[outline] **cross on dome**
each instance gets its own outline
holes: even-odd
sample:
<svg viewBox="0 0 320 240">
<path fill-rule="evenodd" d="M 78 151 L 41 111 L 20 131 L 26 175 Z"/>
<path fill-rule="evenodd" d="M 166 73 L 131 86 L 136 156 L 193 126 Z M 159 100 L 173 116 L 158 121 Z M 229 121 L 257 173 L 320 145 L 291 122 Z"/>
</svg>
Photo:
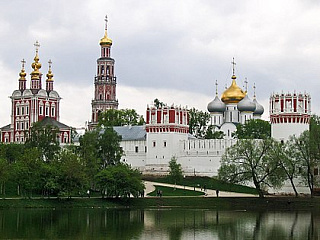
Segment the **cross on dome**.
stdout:
<svg viewBox="0 0 320 240">
<path fill-rule="evenodd" d="M 38 41 L 36 41 L 34 45 L 36 48 L 36 53 L 38 53 L 38 48 L 39 50 L 40 45 Z"/>
<path fill-rule="evenodd" d="M 233 75 L 235 75 L 235 66 L 236 64 L 234 60 L 234 58 L 233 56 L 233 61 L 231 63 L 233 66 Z"/>
<path fill-rule="evenodd" d="M 216 87 L 216 96 L 218 96 L 218 84 L 217 79 L 215 83 Z"/>
<path fill-rule="evenodd" d="M 245 92 L 248 92 L 248 82 L 246 77 L 244 82 L 245 84 Z"/>
<path fill-rule="evenodd" d="M 105 30 L 107 30 L 107 28 L 108 18 L 106 14 L 105 19 L 105 23 L 106 21 L 105 26 Z"/>
<path fill-rule="evenodd" d="M 256 98 L 256 89 L 255 82 L 253 87 L 254 91 L 254 96 L 252 97 Z"/>
<path fill-rule="evenodd" d="M 49 64 L 49 68 L 51 69 L 52 62 L 50 58 L 48 62 Z"/>
<path fill-rule="evenodd" d="M 26 61 L 24 60 L 26 59 L 22 59 L 21 64 L 22 62 L 22 69 L 24 69 Z"/>
</svg>

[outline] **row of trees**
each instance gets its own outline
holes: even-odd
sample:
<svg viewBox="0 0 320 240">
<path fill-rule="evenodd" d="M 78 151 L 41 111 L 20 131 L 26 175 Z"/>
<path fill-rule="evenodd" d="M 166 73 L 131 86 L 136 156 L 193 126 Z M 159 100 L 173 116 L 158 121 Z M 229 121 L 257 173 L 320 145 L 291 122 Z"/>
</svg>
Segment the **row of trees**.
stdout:
<svg viewBox="0 0 320 240">
<path fill-rule="evenodd" d="M 30 136 L 25 144 L 0 144 L 0 194 L 5 194 L 5 187 L 7 182 L 15 183 L 17 186 L 17 193 L 30 197 L 35 193 L 47 196 L 70 196 L 86 193 L 89 189 L 95 191 L 100 191 L 102 196 L 119 197 L 138 196 L 144 189 L 144 185 L 141 180 L 141 175 L 139 171 L 132 168 L 124 163 L 120 162 L 123 151 L 120 146 L 121 137 L 114 131 L 112 127 L 99 127 L 93 131 L 87 131 L 80 139 L 80 146 L 76 146 L 72 145 L 62 149 L 56 136 L 59 130 L 55 127 L 50 125 L 46 126 L 42 126 L 37 122 L 31 129 Z M 106 119 L 102 120 L 100 125 L 108 126 Z"/>
<path fill-rule="evenodd" d="M 298 196 L 296 185 L 296 179 L 308 186 L 312 197 L 313 196 L 315 186 L 319 183 L 315 175 L 320 164 L 320 118 L 314 115 L 311 119 L 310 130 L 304 132 L 299 136 L 292 136 L 287 142 L 279 142 L 264 134 L 262 135 L 261 139 L 257 140 L 254 131 L 252 132 L 253 136 L 248 136 L 244 139 L 239 140 L 235 145 L 227 149 L 221 160 L 221 165 L 219 171 L 219 178 L 226 181 L 234 183 L 253 183 L 257 190 L 260 197 L 264 196 L 265 191 L 268 187 L 277 188 L 282 187 L 285 181 L 289 181 L 296 196 Z"/>
</svg>

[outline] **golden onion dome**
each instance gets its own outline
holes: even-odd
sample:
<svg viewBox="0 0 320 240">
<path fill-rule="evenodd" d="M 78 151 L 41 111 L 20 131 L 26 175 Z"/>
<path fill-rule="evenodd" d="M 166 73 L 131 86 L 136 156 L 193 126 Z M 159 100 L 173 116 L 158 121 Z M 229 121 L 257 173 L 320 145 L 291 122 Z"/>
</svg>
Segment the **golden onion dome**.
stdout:
<svg viewBox="0 0 320 240">
<path fill-rule="evenodd" d="M 47 75 L 46 74 L 47 78 L 47 81 L 53 81 L 53 75 L 51 69 L 49 69 Z"/>
<path fill-rule="evenodd" d="M 39 63 L 39 57 L 37 52 L 35 58 L 34 56 L 34 61 L 31 66 L 32 66 L 33 70 L 34 69 L 31 74 L 31 78 L 32 80 L 35 79 L 39 79 L 40 77 L 40 73 L 39 69 L 41 68 L 41 63 Z"/>
<path fill-rule="evenodd" d="M 26 80 L 26 73 L 24 68 L 25 60 L 24 59 L 20 62 L 22 62 L 22 68 L 20 74 L 19 72 L 20 79 L 18 80 Z"/>
<path fill-rule="evenodd" d="M 230 87 L 224 91 L 221 97 L 221 99 L 224 103 L 228 104 L 229 103 L 237 103 L 241 101 L 246 95 L 246 94 L 236 83 L 236 77 L 234 74 L 232 77 L 232 83 Z"/>
<path fill-rule="evenodd" d="M 47 78 L 47 81 L 53 81 L 53 74 L 51 68 L 52 61 L 50 60 L 48 61 L 49 65 L 48 73 L 46 74 Z"/>
<path fill-rule="evenodd" d="M 108 46 L 112 45 L 112 41 L 109 37 L 108 39 L 107 32 L 107 30 L 105 30 L 105 34 L 103 38 L 101 38 L 100 43 L 101 47 L 103 45 L 110 45 Z"/>
<path fill-rule="evenodd" d="M 20 80 L 26 80 L 26 73 L 24 69 L 22 69 L 19 75 L 20 77 L 19 81 Z"/>
</svg>

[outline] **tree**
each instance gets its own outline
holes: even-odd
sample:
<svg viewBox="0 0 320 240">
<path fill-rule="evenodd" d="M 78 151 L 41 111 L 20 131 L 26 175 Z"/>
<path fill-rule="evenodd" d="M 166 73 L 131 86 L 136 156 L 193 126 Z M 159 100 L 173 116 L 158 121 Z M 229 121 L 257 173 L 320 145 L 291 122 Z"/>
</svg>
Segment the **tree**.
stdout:
<svg viewBox="0 0 320 240">
<path fill-rule="evenodd" d="M 205 112 L 200 111 L 194 108 L 192 108 L 189 112 L 189 133 L 193 135 L 198 138 L 204 138 L 206 134 L 207 128 L 207 124 L 210 119 L 210 114 Z"/>
<path fill-rule="evenodd" d="M 261 139 L 270 138 L 271 136 L 271 127 L 270 122 L 259 119 L 250 119 L 244 124 L 238 124 L 236 127 L 237 129 L 233 136 L 236 138 L 241 139 Z"/>
<path fill-rule="evenodd" d="M 296 197 L 298 197 L 298 193 L 295 184 L 294 179 L 298 177 L 299 175 L 299 170 L 301 166 L 299 159 L 295 156 L 297 156 L 296 151 L 295 140 L 291 137 L 288 141 L 284 143 L 280 143 L 280 142 L 275 143 L 274 147 L 271 151 L 272 153 L 272 157 L 278 160 L 282 169 L 284 172 L 291 185 Z"/>
<path fill-rule="evenodd" d="M 205 139 L 223 139 L 225 135 L 223 131 L 216 131 L 215 129 L 216 127 L 212 125 L 209 125 L 205 134 Z"/>
<path fill-rule="evenodd" d="M 292 139 L 293 145 L 295 148 L 291 150 L 294 151 L 294 158 L 296 158 L 299 163 L 300 169 L 299 174 L 303 181 L 308 187 L 310 191 L 311 197 L 313 197 L 314 188 L 317 183 L 316 179 L 314 175 L 314 168 L 318 166 L 318 162 L 316 158 L 315 157 L 317 154 L 311 151 L 314 149 L 312 145 L 317 143 L 313 143 L 309 131 L 304 131 L 299 137 L 293 136 Z"/>
<path fill-rule="evenodd" d="M 132 109 L 119 109 L 121 110 L 113 109 L 108 109 L 100 114 L 98 122 L 98 126 L 102 126 L 107 127 L 115 126 L 134 125 L 142 125 L 144 124 L 144 120 L 142 116 L 137 113 L 136 110 Z"/>
<path fill-rule="evenodd" d="M 98 143 L 98 156 L 99 158 L 102 162 L 102 167 L 105 168 L 109 165 L 115 165 L 119 163 L 121 158 L 123 154 L 123 150 L 120 146 L 120 144 L 122 137 L 117 134 L 111 127 L 107 127 L 107 128 L 102 129 L 99 134 Z"/>
<path fill-rule="evenodd" d="M 77 194 L 80 192 L 84 192 L 84 190 L 88 189 L 86 176 L 84 167 L 79 156 L 72 152 L 67 150 L 62 150 L 59 156 L 59 195 L 66 195 L 70 198 L 72 194 Z"/>
<path fill-rule="evenodd" d="M 95 187 L 95 175 L 98 173 L 102 166 L 101 165 L 101 160 L 99 157 L 99 145 L 98 141 L 99 137 L 99 131 L 94 130 L 92 131 L 86 131 L 84 135 L 80 137 L 79 142 L 80 142 L 79 153 L 82 159 L 85 166 L 86 175 L 88 176 L 88 179 L 90 187 L 94 189 Z"/>
<path fill-rule="evenodd" d="M 158 108 L 165 106 L 165 104 L 158 99 L 156 99 L 158 98 L 154 99 L 154 105 L 157 109 Z"/>
<path fill-rule="evenodd" d="M 169 162 L 169 178 L 176 184 L 183 178 L 181 164 L 177 163 L 177 161 L 176 157 L 172 157 L 170 161 Z"/>
<path fill-rule="evenodd" d="M 130 197 L 132 195 L 137 198 L 141 192 L 145 188 L 143 183 L 141 179 L 141 173 L 137 169 L 133 169 L 129 166 L 120 162 L 119 164 L 107 167 L 99 172 L 96 176 L 97 183 L 103 198 L 105 194 L 109 197 Z"/>
<path fill-rule="evenodd" d="M 59 141 L 57 137 L 59 133 L 59 129 L 56 127 L 52 125 L 48 125 L 42 126 L 41 122 L 36 122 L 38 123 L 34 123 L 30 130 L 30 134 L 26 141 L 25 146 L 28 148 L 34 148 L 34 147 L 40 150 L 43 156 L 44 160 L 49 161 L 53 160 L 60 149 Z"/>
<path fill-rule="evenodd" d="M 22 157 L 12 164 L 12 174 L 11 176 L 12 180 L 18 184 L 18 195 L 20 195 L 20 190 L 27 196 L 31 199 L 33 191 L 39 187 L 39 178 L 41 166 L 43 163 L 40 151 L 36 148 L 30 148 L 26 149 Z"/>
<path fill-rule="evenodd" d="M 6 182 L 9 178 L 10 166 L 7 160 L 2 158 L 0 158 L 0 194 L 6 195 L 5 194 L 5 184 Z"/>
<path fill-rule="evenodd" d="M 227 149 L 221 160 L 221 165 L 218 171 L 219 178 L 222 180 L 234 183 L 245 183 L 252 182 L 254 185 L 260 197 L 264 197 L 264 188 L 268 186 L 277 188 L 281 186 L 285 177 L 280 166 L 278 159 L 273 158 L 269 151 L 275 147 L 275 141 L 271 139 L 263 139 L 259 140 L 247 139 L 238 140 L 236 144 Z"/>
</svg>

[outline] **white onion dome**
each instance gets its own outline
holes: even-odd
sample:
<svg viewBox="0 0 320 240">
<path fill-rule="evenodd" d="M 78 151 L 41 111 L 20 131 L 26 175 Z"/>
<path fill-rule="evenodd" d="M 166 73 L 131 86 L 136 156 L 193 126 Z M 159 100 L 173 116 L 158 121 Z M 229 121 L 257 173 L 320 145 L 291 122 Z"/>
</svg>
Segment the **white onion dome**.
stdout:
<svg viewBox="0 0 320 240">
<path fill-rule="evenodd" d="M 249 98 L 247 94 L 237 105 L 238 110 L 241 112 L 254 112 L 256 108 L 256 104 L 252 101 Z"/>
<path fill-rule="evenodd" d="M 220 100 L 218 96 L 216 96 L 215 99 L 208 104 L 207 108 L 210 113 L 217 112 L 224 112 L 226 108 L 226 105 Z"/>
<path fill-rule="evenodd" d="M 253 102 L 254 103 L 256 104 L 256 108 L 254 112 L 252 113 L 255 115 L 262 115 L 264 113 L 264 109 L 262 105 L 258 103 L 256 99 L 254 99 Z"/>
</svg>

